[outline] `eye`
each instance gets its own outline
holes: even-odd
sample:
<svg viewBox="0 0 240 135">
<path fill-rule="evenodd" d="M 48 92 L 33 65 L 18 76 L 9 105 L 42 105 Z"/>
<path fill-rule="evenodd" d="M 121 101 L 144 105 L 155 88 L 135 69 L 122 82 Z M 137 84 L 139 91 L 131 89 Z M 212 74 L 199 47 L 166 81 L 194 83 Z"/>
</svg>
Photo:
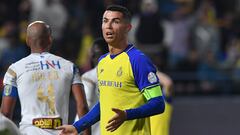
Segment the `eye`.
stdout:
<svg viewBox="0 0 240 135">
<path fill-rule="evenodd" d="M 102 23 L 106 23 L 107 21 L 107 19 L 103 19 L 102 22 Z"/>
<path fill-rule="evenodd" d="M 120 23 L 120 20 L 114 20 L 113 23 L 118 24 Z"/>
</svg>

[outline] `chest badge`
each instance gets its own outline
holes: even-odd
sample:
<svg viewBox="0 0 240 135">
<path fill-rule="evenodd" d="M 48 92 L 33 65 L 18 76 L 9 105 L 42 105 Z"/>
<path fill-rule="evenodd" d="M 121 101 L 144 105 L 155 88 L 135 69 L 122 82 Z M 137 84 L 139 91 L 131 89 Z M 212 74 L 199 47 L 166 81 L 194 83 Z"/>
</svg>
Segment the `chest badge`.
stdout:
<svg viewBox="0 0 240 135">
<path fill-rule="evenodd" d="M 104 69 L 100 69 L 100 73 L 103 73 Z"/>
<path fill-rule="evenodd" d="M 119 77 L 122 76 L 123 70 L 122 72 L 122 67 L 120 67 L 117 72 L 117 76 Z"/>
</svg>

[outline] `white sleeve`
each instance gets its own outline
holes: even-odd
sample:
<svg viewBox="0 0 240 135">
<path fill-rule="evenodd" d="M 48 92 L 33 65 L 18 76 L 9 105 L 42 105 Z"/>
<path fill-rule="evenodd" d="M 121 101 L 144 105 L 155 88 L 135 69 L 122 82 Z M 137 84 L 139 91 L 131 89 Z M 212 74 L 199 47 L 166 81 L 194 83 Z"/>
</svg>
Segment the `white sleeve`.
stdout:
<svg viewBox="0 0 240 135">
<path fill-rule="evenodd" d="M 11 65 L 8 69 L 6 73 L 5 74 L 3 81 L 3 84 L 6 85 L 6 84 L 11 85 L 17 87 L 17 81 L 16 83 L 17 79 L 17 75 L 14 69 L 13 65 Z"/>
<path fill-rule="evenodd" d="M 95 82 L 94 82 L 90 79 L 85 76 L 83 76 L 82 79 L 83 85 L 84 83 L 84 88 L 86 96 L 87 102 L 89 106 L 90 109 L 92 106 L 93 106 L 95 97 L 95 90 L 96 86 Z"/>
<path fill-rule="evenodd" d="M 80 75 L 79 69 L 75 64 L 73 67 L 73 79 L 72 84 L 80 84 L 78 83 L 82 84 L 81 78 Z"/>
</svg>

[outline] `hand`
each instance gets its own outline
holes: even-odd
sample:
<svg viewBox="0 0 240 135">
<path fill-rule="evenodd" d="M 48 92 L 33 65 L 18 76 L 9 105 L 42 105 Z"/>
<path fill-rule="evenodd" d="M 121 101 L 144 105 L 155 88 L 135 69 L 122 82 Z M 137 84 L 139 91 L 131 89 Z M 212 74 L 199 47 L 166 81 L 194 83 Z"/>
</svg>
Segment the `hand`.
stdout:
<svg viewBox="0 0 240 135">
<path fill-rule="evenodd" d="M 118 109 L 114 108 L 112 108 L 112 112 L 113 111 L 117 114 L 115 115 L 108 121 L 108 125 L 106 126 L 106 130 L 112 132 L 119 128 L 123 122 L 127 119 L 127 115 L 125 111 L 123 110 Z"/>
<path fill-rule="evenodd" d="M 60 126 L 56 128 L 58 130 L 62 130 L 60 134 L 58 135 L 78 135 L 78 133 L 75 127 L 71 125 L 62 125 L 64 126 Z"/>
</svg>

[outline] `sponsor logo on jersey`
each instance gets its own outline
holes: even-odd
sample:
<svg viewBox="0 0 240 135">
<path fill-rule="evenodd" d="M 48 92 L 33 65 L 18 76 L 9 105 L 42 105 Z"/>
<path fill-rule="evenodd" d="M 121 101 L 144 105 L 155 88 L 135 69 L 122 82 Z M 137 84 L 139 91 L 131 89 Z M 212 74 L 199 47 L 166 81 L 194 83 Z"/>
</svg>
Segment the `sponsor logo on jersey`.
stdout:
<svg viewBox="0 0 240 135">
<path fill-rule="evenodd" d="M 151 71 L 148 75 L 148 81 L 151 83 L 156 83 L 157 81 L 157 79 L 156 75 L 152 72 Z"/>
<path fill-rule="evenodd" d="M 120 88 L 122 87 L 122 82 L 112 81 L 103 80 L 99 80 L 98 83 L 99 86 L 107 86 L 111 87 Z"/>
<path fill-rule="evenodd" d="M 34 120 L 33 118 L 32 124 L 37 127 L 44 129 L 55 129 L 57 127 L 62 125 L 62 119 L 60 118 L 35 118 Z"/>
<path fill-rule="evenodd" d="M 26 72 L 35 71 L 41 70 L 41 68 L 39 62 L 29 62 L 31 63 L 27 63 L 25 66 Z"/>
<path fill-rule="evenodd" d="M 40 61 L 41 68 L 42 70 L 45 69 L 51 69 L 49 68 L 57 69 L 61 69 L 60 63 L 61 62 L 52 60 L 51 62 L 47 61 Z"/>
</svg>

